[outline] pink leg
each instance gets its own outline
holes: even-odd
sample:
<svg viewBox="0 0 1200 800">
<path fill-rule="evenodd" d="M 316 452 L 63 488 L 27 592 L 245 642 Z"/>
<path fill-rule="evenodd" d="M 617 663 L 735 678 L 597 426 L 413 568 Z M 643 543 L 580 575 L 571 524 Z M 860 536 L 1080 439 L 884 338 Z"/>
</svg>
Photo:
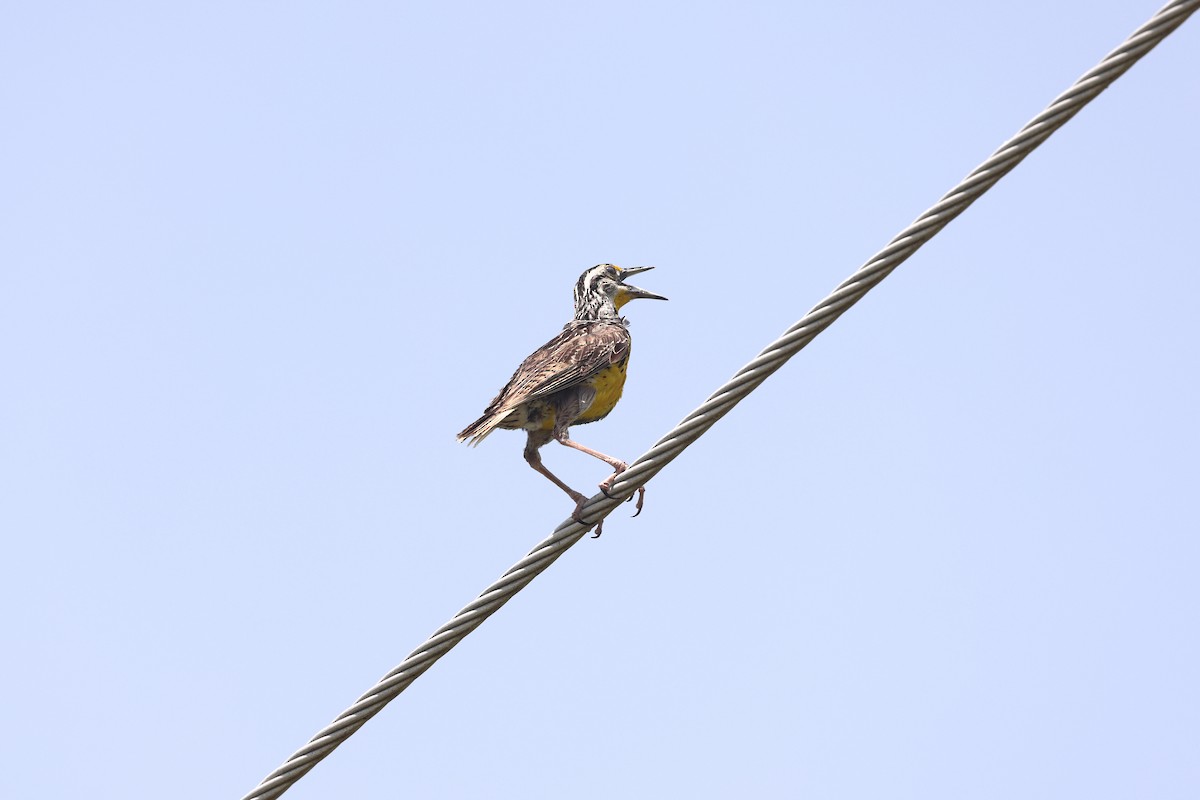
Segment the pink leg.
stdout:
<svg viewBox="0 0 1200 800">
<path fill-rule="evenodd" d="M 602 453 L 572 440 L 568 438 L 568 428 L 555 429 L 554 437 L 559 443 L 588 454 L 607 463 L 614 468 L 614 473 L 598 485 L 604 494 L 608 495 L 618 476 L 629 467 L 627 463 Z M 643 507 L 645 491 L 644 487 L 639 487 L 636 508 L 634 516 L 640 514 Z"/>
<path fill-rule="evenodd" d="M 571 516 L 581 524 L 588 524 L 582 516 L 582 509 L 588 498 L 571 488 L 544 466 L 541 460 L 539 450 L 540 446 L 549 440 L 549 435 L 538 432 L 530 432 L 524 453 L 524 457 L 531 467 L 546 477 L 571 497 L 577 504 Z M 602 527 L 602 520 L 598 525 L 593 538 L 599 537 Z"/>
</svg>

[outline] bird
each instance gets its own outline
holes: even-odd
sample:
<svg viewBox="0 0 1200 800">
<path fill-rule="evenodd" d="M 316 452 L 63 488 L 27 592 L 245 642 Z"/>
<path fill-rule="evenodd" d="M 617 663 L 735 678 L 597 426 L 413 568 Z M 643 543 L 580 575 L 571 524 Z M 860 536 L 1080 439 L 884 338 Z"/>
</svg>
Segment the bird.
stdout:
<svg viewBox="0 0 1200 800">
<path fill-rule="evenodd" d="M 626 303 L 636 299 L 668 299 L 625 282 L 627 278 L 654 269 L 649 266 L 625 268 L 607 263 L 588 268 L 580 276 L 574 285 L 574 316 L 561 332 L 526 358 L 480 417 L 457 434 L 457 441 L 477 445 L 497 428 L 528 431 L 524 457 L 528 464 L 569 495 L 576 504 L 572 517 L 586 526 L 581 511 L 588 498 L 570 487 L 543 465 L 539 449 L 553 440 L 604 461 L 615 471 L 598 486 L 607 496 L 619 474 L 627 469 L 627 463 L 570 439 L 569 430 L 572 426 L 598 421 L 610 414 L 622 395 L 631 348 L 627 320 L 618 313 Z M 645 489 L 640 486 L 635 515 L 641 512 Z M 601 534 L 602 522 L 596 528 L 595 537 Z"/>
</svg>

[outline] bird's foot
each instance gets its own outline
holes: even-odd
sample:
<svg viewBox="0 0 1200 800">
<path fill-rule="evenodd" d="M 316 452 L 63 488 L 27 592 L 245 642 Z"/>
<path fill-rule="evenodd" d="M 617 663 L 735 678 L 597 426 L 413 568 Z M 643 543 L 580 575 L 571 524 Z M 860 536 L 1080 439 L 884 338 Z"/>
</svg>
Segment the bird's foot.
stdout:
<svg viewBox="0 0 1200 800">
<path fill-rule="evenodd" d="M 642 486 L 637 486 L 637 510 L 633 512 L 635 517 L 642 512 L 642 504 L 646 502 L 646 487 Z M 612 494 L 608 493 L 608 487 L 601 483 L 600 488 L 600 492 L 604 493 L 606 498 L 612 498 Z M 625 503 L 629 503 L 630 500 L 634 499 L 634 495 L 630 494 L 628 498 L 625 498 Z"/>
<path fill-rule="evenodd" d="M 618 461 L 611 462 L 614 469 L 613 474 L 599 484 L 600 491 L 607 497 L 612 497 L 610 491 L 619 475 L 628 469 L 628 465 L 624 462 Z"/>
<path fill-rule="evenodd" d="M 571 497 L 576 500 L 576 507 L 572 514 L 572 518 L 577 522 L 588 527 L 591 523 L 583 518 L 582 510 L 588 498 L 581 494 L 572 492 Z M 591 538 L 597 538 L 602 534 L 603 518 L 596 525 L 595 532 Z"/>
<path fill-rule="evenodd" d="M 644 487 L 638 487 L 638 497 L 636 505 L 635 512 L 632 517 L 638 516 L 641 512 L 643 508 L 645 489 Z M 632 495 L 625 501 L 627 502 L 632 501 L 633 497 Z"/>
<path fill-rule="evenodd" d="M 617 477 L 627 469 L 629 469 L 629 465 L 624 462 L 618 462 L 612 465 L 618 470 L 600 482 L 600 492 L 604 493 L 606 498 L 612 498 L 610 490 L 617 481 Z M 635 517 L 642 512 L 642 504 L 646 503 L 646 487 L 642 486 L 637 486 L 637 510 L 633 512 Z M 628 498 L 625 498 L 625 503 L 629 503 L 630 500 L 634 499 L 634 495 L 630 494 Z"/>
</svg>

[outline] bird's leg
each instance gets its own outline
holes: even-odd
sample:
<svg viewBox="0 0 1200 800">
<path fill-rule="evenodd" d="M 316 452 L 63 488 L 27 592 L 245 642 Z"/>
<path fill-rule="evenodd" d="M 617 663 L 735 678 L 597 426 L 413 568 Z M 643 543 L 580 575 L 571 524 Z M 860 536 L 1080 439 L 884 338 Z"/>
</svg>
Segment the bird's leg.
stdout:
<svg viewBox="0 0 1200 800">
<path fill-rule="evenodd" d="M 586 453 L 607 463 L 614 468 L 614 473 L 599 484 L 600 490 L 607 496 L 611 496 L 609 493 L 618 476 L 628 468 L 627 463 L 607 455 L 574 441 L 569 438 L 567 426 L 560 427 L 556 426 L 553 436 L 559 443 Z M 643 506 L 645 491 L 644 487 L 639 487 L 636 508 L 634 516 L 640 514 Z"/>
<path fill-rule="evenodd" d="M 545 467 L 540 457 L 539 448 L 549 439 L 548 435 L 544 440 L 542 432 L 530 432 L 524 454 L 525 459 L 531 467 L 546 477 L 571 497 L 577 504 L 576 513 L 580 510 L 587 499 L 584 495 L 574 490 Z"/>
<path fill-rule="evenodd" d="M 571 517 L 581 524 L 590 524 L 582 517 L 582 509 L 588 498 L 582 494 L 572 489 L 543 465 L 538 448 L 550 440 L 549 433 L 538 431 L 531 431 L 528 436 L 524 457 L 531 467 L 546 477 L 566 493 L 577 503 Z M 602 526 L 602 520 L 597 526 L 595 536 L 599 537 Z"/>
<path fill-rule="evenodd" d="M 607 463 L 614 468 L 615 472 L 611 477 L 601 484 L 602 488 L 611 488 L 616 476 L 627 469 L 627 463 L 599 452 L 568 438 L 566 428 L 561 433 L 555 432 L 555 437 L 559 443 L 586 453 Z"/>
</svg>

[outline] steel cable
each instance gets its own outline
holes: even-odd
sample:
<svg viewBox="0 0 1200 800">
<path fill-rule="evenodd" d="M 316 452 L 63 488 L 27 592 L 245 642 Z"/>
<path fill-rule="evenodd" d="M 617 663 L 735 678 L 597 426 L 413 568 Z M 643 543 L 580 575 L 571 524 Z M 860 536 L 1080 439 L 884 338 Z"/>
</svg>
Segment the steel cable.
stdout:
<svg viewBox="0 0 1200 800">
<path fill-rule="evenodd" d="M 662 469 L 780 367 L 1012 169 L 1031 152 L 1196 11 L 1200 0 L 1175 0 L 1163 8 L 937 202 L 714 393 L 620 475 L 609 498 L 600 493 L 589 500 L 583 511 L 587 525 L 568 519 L 382 679 L 242 799 L 265 800 L 278 797 L 387 704 L 440 658 L 551 564 L 610 512 Z"/>
</svg>

